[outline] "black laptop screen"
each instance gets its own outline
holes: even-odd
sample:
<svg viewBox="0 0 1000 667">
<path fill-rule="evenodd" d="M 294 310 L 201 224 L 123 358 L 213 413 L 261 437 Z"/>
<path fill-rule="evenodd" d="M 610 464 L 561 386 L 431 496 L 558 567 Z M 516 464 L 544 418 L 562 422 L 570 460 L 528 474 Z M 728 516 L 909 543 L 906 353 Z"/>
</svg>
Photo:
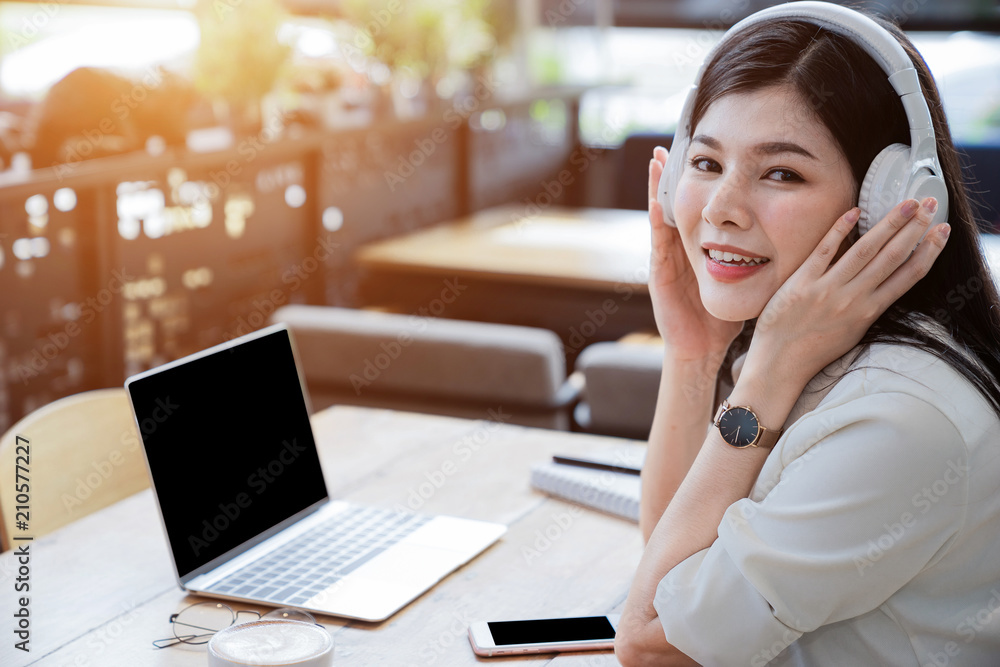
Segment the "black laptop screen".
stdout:
<svg viewBox="0 0 1000 667">
<path fill-rule="evenodd" d="M 130 382 L 129 388 L 175 563 L 182 577 L 327 496 L 326 490 L 287 331 L 280 330 Z"/>
</svg>

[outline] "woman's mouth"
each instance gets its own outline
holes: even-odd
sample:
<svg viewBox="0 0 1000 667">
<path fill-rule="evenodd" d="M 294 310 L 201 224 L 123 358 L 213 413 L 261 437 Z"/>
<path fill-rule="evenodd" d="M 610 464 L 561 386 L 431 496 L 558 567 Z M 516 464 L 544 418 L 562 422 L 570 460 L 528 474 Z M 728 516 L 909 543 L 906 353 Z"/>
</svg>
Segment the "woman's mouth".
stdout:
<svg viewBox="0 0 1000 667">
<path fill-rule="evenodd" d="M 750 276 L 760 270 L 769 263 L 770 259 L 761 257 L 749 257 L 729 252 L 725 252 L 708 248 L 705 252 L 706 258 L 706 268 L 712 277 L 723 282 L 734 282 Z"/>
<path fill-rule="evenodd" d="M 741 266 L 761 264 L 770 261 L 766 258 L 760 257 L 749 257 L 729 252 L 712 249 L 708 249 L 707 252 L 711 258 L 725 265 Z"/>
</svg>

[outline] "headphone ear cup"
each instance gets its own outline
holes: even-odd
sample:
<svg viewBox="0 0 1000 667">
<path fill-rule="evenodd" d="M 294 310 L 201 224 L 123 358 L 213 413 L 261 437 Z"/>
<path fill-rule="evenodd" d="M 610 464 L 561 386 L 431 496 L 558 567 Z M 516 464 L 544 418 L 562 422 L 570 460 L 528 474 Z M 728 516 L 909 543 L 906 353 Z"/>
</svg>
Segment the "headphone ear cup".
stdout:
<svg viewBox="0 0 1000 667">
<path fill-rule="evenodd" d="M 924 234 L 933 226 L 942 223 L 947 222 L 949 210 L 949 199 L 947 187 L 942 177 L 931 173 L 927 168 L 922 168 L 911 182 L 908 188 L 908 196 L 921 201 L 930 195 L 938 201 L 938 207 L 932 218 L 931 222 Z"/>
<path fill-rule="evenodd" d="M 880 221 L 901 201 L 912 172 L 910 161 L 910 147 L 900 143 L 894 143 L 882 150 L 873 160 L 861 185 L 858 205 L 861 211 L 858 223 L 859 235 L 863 235 Z"/>
</svg>

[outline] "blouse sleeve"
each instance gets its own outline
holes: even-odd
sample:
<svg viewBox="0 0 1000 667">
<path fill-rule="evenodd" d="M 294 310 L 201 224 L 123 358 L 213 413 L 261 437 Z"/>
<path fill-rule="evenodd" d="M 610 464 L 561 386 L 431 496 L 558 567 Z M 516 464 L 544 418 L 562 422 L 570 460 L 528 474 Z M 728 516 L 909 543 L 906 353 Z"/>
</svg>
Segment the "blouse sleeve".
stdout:
<svg viewBox="0 0 1000 667">
<path fill-rule="evenodd" d="M 958 430 L 940 410 L 921 399 L 905 393 L 880 393 L 861 397 L 805 416 L 788 430 L 782 452 L 794 451 L 800 454 L 786 463 L 778 482 L 759 502 L 744 498 L 728 508 L 719 527 L 719 536 L 712 546 L 678 563 L 660 582 L 653 602 L 668 641 L 703 665 L 764 665 L 803 634 L 827 624 L 858 616 L 878 607 L 919 572 L 943 556 L 962 524 L 968 492 L 968 453 Z"/>
</svg>

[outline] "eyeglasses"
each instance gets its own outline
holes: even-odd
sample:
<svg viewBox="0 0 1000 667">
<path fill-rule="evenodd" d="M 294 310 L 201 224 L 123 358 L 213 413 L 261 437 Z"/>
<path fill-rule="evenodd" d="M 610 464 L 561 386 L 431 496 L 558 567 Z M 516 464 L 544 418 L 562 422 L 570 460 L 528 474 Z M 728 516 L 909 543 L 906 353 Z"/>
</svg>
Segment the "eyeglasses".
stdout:
<svg viewBox="0 0 1000 667">
<path fill-rule="evenodd" d="M 157 648 L 164 648 L 182 643 L 194 645 L 207 644 L 214 634 L 236 623 L 240 614 L 252 614 L 256 618 L 272 618 L 304 621 L 318 625 L 314 617 L 307 612 L 298 609 L 286 608 L 275 609 L 263 615 L 253 610 L 234 610 L 224 603 L 212 602 L 202 602 L 190 605 L 181 611 L 171 615 L 169 619 L 174 633 L 174 637 L 155 640 L 151 643 Z"/>
</svg>

